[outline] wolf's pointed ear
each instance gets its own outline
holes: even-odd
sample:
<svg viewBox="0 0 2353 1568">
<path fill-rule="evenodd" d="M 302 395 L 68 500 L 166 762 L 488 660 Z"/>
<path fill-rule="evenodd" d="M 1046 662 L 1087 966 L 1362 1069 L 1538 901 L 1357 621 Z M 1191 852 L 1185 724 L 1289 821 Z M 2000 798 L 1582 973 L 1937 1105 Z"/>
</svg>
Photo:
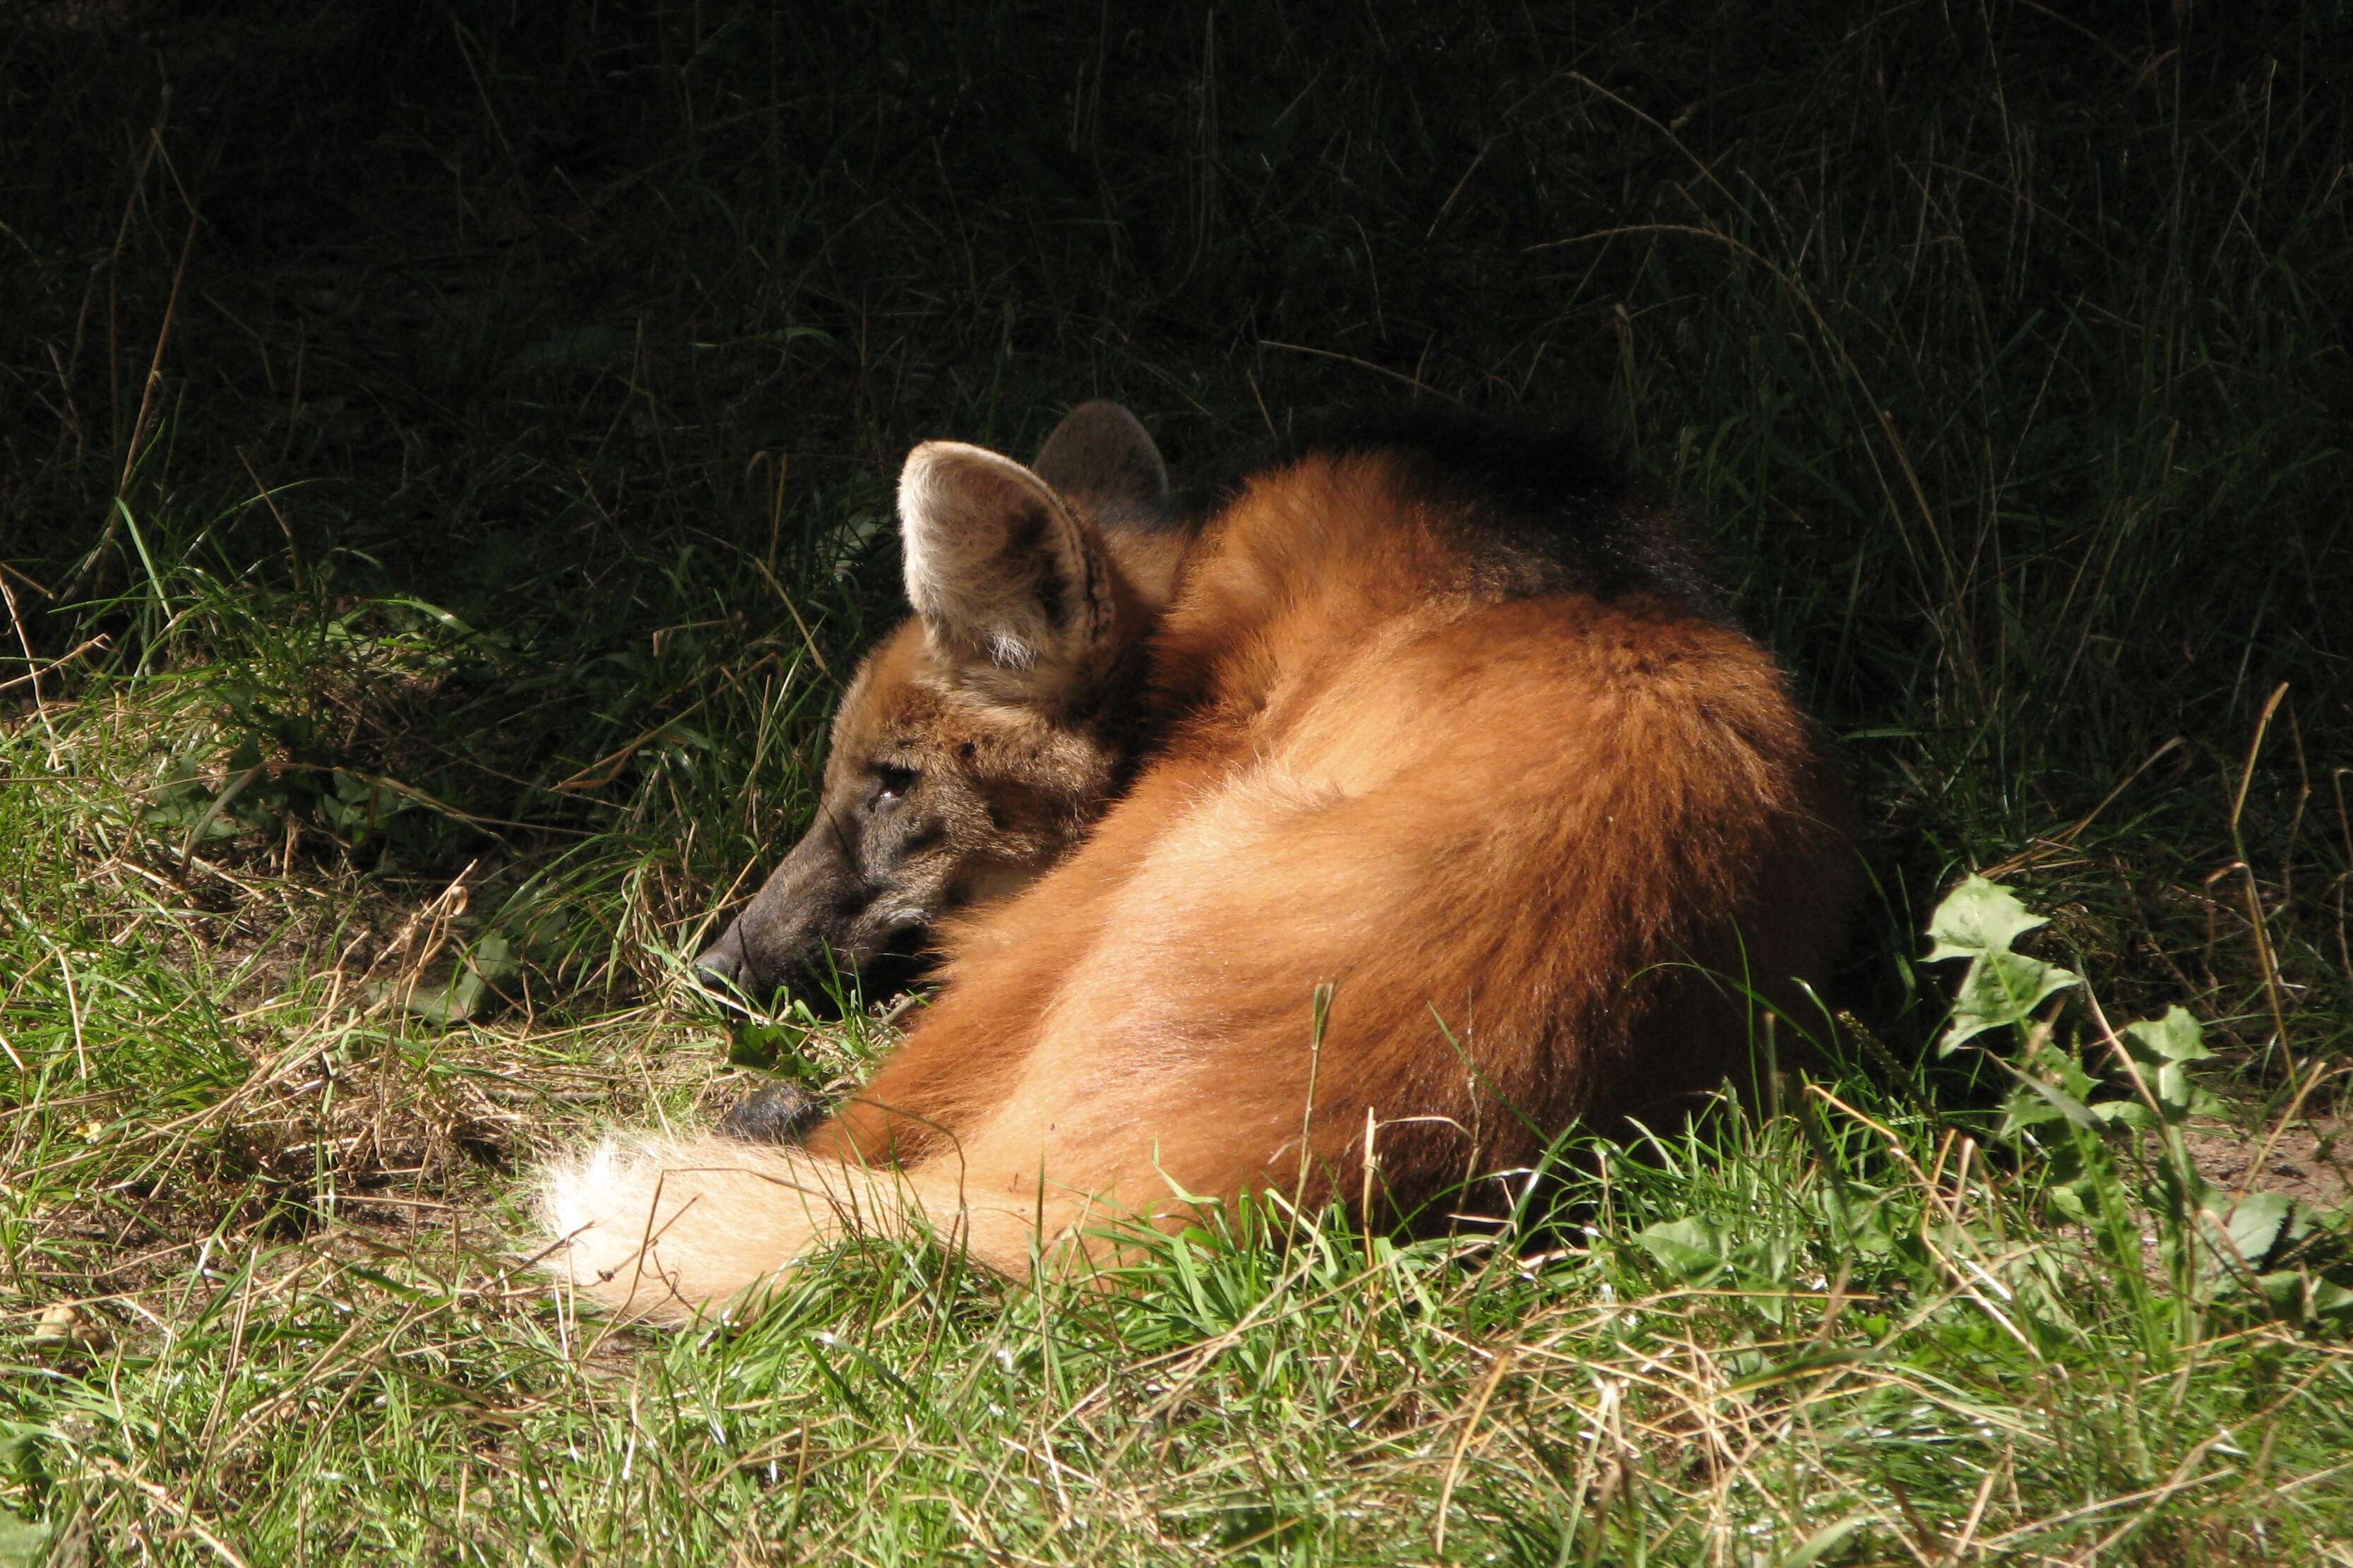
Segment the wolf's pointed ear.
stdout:
<svg viewBox="0 0 2353 1568">
<path fill-rule="evenodd" d="M 965 444 L 936 441 L 916 447 L 902 470 L 899 489 L 906 590 L 934 650 L 976 683 L 1015 700 L 1039 700 L 1071 695 L 1105 672 L 1125 627 L 1122 585 L 1093 529 L 1040 476 L 1004 457 Z"/>
<path fill-rule="evenodd" d="M 1079 405 L 1058 425 L 1039 452 L 1032 468 L 1050 486 L 1105 523 L 1149 526 L 1164 520 L 1168 510 L 1169 480 L 1166 464 L 1155 442 L 1134 415 L 1115 402 L 1094 400 Z"/>
</svg>

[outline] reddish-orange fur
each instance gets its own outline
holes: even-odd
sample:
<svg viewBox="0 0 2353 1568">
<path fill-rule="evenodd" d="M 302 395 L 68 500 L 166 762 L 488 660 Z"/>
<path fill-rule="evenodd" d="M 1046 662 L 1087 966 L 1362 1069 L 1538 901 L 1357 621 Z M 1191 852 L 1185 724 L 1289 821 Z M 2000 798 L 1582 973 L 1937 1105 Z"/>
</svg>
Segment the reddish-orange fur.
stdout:
<svg viewBox="0 0 2353 1568">
<path fill-rule="evenodd" d="M 1388 455 L 1319 456 L 1255 479 L 1192 544 L 1150 643 L 1146 696 L 1162 724 L 1159 749 L 1075 852 L 1016 897 L 945 926 L 946 984 L 860 1094 L 794 1151 L 713 1141 L 624 1149 L 557 1175 L 553 1223 L 577 1237 L 570 1275 L 580 1289 L 638 1313 L 676 1317 L 743 1289 L 841 1229 L 929 1225 L 959 1235 L 984 1262 L 1016 1272 L 1113 1214 L 1169 1225 L 1255 1186 L 1353 1199 L 1367 1184 L 1405 1215 L 1469 1178 L 1526 1163 L 1572 1124 L 1660 1109 L 1736 1068 L 1758 1025 L 1747 992 L 1784 999 L 1833 957 L 1852 889 L 1841 797 L 1772 658 L 1744 636 L 1661 595 L 1499 596 L 1482 586 L 1472 552 Z M 1332 987 L 1320 1040 L 1312 998 Z"/>
</svg>

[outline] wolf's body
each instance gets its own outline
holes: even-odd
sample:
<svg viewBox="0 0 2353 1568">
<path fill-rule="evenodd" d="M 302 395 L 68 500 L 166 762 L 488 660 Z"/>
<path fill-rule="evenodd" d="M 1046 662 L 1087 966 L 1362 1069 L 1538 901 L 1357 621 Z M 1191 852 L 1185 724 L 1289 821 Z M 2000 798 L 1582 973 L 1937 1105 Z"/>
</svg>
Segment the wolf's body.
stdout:
<svg viewBox="0 0 2353 1568">
<path fill-rule="evenodd" d="M 1757 1033 L 1759 1001 L 1788 997 L 1833 957 L 1852 888 L 1840 795 L 1773 659 L 1722 619 L 1685 563 L 1672 519 L 1638 508 L 1576 447 L 1452 426 L 1348 438 L 1258 472 L 1198 524 L 1171 521 L 1150 443 L 1123 413 L 1089 405 L 1029 469 L 967 447 L 919 447 L 901 487 L 913 620 L 872 656 L 838 723 L 823 822 L 705 963 L 760 984 L 789 973 L 817 935 L 857 958 L 906 928 L 937 934 L 945 984 L 862 1092 L 794 1149 L 723 1140 L 615 1142 L 551 1174 L 548 1221 L 570 1244 L 557 1262 L 584 1293 L 640 1315 L 678 1318 L 751 1287 L 845 1230 L 927 1226 L 1017 1275 L 1126 1217 L 1169 1225 L 1252 1187 L 1356 1200 L 1404 1215 L 1470 1178 L 1526 1163 L 1572 1124 L 1662 1107 L 1735 1069 Z"/>
</svg>

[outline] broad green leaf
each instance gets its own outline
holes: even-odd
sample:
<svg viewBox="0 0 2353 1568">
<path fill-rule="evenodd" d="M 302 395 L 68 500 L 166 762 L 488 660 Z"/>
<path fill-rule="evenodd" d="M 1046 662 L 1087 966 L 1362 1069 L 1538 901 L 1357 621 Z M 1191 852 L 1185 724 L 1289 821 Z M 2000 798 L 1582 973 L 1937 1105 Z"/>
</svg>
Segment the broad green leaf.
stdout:
<svg viewBox="0 0 2353 1568">
<path fill-rule="evenodd" d="M 2006 1141 L 2023 1131 L 2067 1120 L 2066 1112 L 2044 1097 L 2021 1088 L 2012 1091 L 2003 1101 L 2003 1118 L 1997 1129 L 1997 1136 Z"/>
<path fill-rule="evenodd" d="M 499 999 L 498 985 L 517 976 L 521 968 L 507 937 L 494 931 L 482 937 L 470 952 L 460 958 L 444 979 L 419 980 L 400 1001 L 404 1012 L 445 1027 L 467 1021 L 489 1010 L 489 1003 Z M 371 996 L 380 997 L 392 992 L 390 984 L 380 983 L 371 987 Z"/>
<path fill-rule="evenodd" d="M 49 1532 L 45 1525 L 25 1520 L 0 1509 L 0 1568 L 26 1568 L 43 1560 Z"/>
<path fill-rule="evenodd" d="M 470 966 L 488 983 L 494 984 L 513 977 L 521 971 L 511 941 L 501 932 L 493 931 L 481 937 L 470 956 Z"/>
<path fill-rule="evenodd" d="M 2307 1310 L 2314 1317 L 2353 1317 L 2353 1289 L 2325 1279 L 2313 1280 L 2306 1299 Z"/>
<path fill-rule="evenodd" d="M 2031 914 L 2008 889 L 1973 873 L 1947 896 L 1932 915 L 1927 933 L 1935 943 L 1926 959 L 1926 963 L 1975 956 L 1990 952 L 2008 952 L 2020 935 L 2046 924 L 2047 917 Z"/>
<path fill-rule="evenodd" d="M 2153 1093 L 2174 1121 L 2213 1108 L 2214 1097 L 2192 1084 L 2182 1064 L 2169 1062 L 2158 1068 Z"/>
<path fill-rule="evenodd" d="M 1942 901 L 1931 918 L 1928 932 L 1933 942 L 1927 963 L 1966 958 L 1970 962 L 1957 995 L 1951 1020 L 1936 1048 L 1944 1056 L 1982 1032 L 2028 1022 L 2036 1008 L 2056 993 L 2078 983 L 2078 977 L 2068 970 L 2010 951 L 2015 938 L 2047 922 L 2046 918 L 2031 914 L 2007 889 L 1973 874 Z"/>
<path fill-rule="evenodd" d="M 807 1043 L 803 1032 L 767 1023 L 744 1022 L 736 1024 L 731 1032 L 728 1061 L 733 1066 L 766 1071 L 777 1069 L 786 1058 L 798 1053 Z"/>
<path fill-rule="evenodd" d="M 1947 1054 L 1977 1035 L 1989 1029 L 2020 1025 L 2030 1021 L 2035 1010 L 2056 993 L 2077 984 L 2079 977 L 2066 969 L 2016 953 L 1998 951 L 1982 953 L 1972 962 L 1957 997 L 1952 1020 L 1939 1044 L 1939 1054 Z"/>
<path fill-rule="evenodd" d="M 2178 1004 L 2172 1005 L 2161 1018 L 2127 1025 L 2123 1032 L 2128 1048 L 2137 1058 L 2145 1062 L 2185 1063 L 2212 1058 L 2215 1053 L 2202 1045 L 2202 1028 L 2195 1018 Z"/>
<path fill-rule="evenodd" d="M 1721 1237 L 1701 1220 L 1687 1218 L 1654 1224 L 1634 1237 L 1635 1241 L 1662 1265 L 1688 1283 L 1702 1283 L 1718 1275 L 1725 1266 Z"/>
<path fill-rule="evenodd" d="M 2295 1201 L 2285 1194 L 2274 1192 L 2255 1192 L 2233 1204 L 2226 1215 L 2207 1214 L 2206 1218 L 2228 1243 L 2227 1258 L 2234 1273 L 2239 1261 L 2252 1268 L 2261 1266 L 2284 1239 L 2293 1239 L 2290 1227 L 2295 1214 Z"/>
<path fill-rule="evenodd" d="M 2103 1125 L 2098 1116 L 2080 1093 L 2047 1082 L 2006 1062 L 2002 1066 L 2010 1072 L 2021 1094 L 2029 1094 L 2040 1100 L 2060 1117 L 2089 1131 L 2098 1132 Z M 2011 1117 L 2020 1125 L 2034 1125 L 2052 1118 L 2036 1115 L 2028 1121 L 2018 1110 L 2010 1110 Z"/>
<path fill-rule="evenodd" d="M 411 1016 L 445 1027 L 468 1020 L 480 1009 L 484 989 L 480 978 L 462 964 L 441 982 L 420 981 L 399 998 L 400 1008 Z M 393 994 L 395 986 L 380 982 L 369 988 L 372 998 Z"/>
</svg>

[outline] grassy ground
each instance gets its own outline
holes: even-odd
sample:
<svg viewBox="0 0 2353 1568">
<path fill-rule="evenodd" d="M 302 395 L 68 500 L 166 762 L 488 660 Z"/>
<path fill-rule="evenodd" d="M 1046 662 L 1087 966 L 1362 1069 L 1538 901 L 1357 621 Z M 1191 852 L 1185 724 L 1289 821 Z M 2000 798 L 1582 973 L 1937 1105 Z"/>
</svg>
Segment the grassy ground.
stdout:
<svg viewBox="0 0 2353 1568">
<path fill-rule="evenodd" d="M 2353 1019 L 2346 321 L 2353 271 L 2344 5 L 2165 8 L 1607 6 L 1078 8 L 178 5 L 19 6 L 0 45 L 0 1562 L 863 1563 L 2353 1563 L 2353 1401 L 2338 1110 Z M 1861 782 L 1878 891 L 1840 992 L 1856 1060 L 1770 1081 L 1757 1106 L 1654 1142 L 1574 1148 L 1516 1232 L 1404 1247 L 1276 1207 L 1159 1253 L 1122 1295 L 1008 1288 L 921 1247 L 853 1249 L 794 1279 L 788 1306 L 740 1331 L 641 1337 L 574 1317 L 513 1268 L 524 1172 L 537 1154 L 611 1120 L 698 1117 L 774 1068 L 822 1085 L 871 1058 L 889 1030 L 725 1016 L 680 984 L 679 963 L 801 811 L 839 679 L 896 603 L 888 480 L 911 440 L 943 434 L 1026 450 L 1071 401 L 1122 396 L 1196 472 L 1309 410 L 1419 396 L 1596 423 L 1705 522 L 1744 616 L 1795 666 Z M 1922 964 L 1931 909 L 1973 868 L 2052 919 L 2035 932 L 1974 885 L 1943 921 L 1956 961 Z"/>
</svg>

